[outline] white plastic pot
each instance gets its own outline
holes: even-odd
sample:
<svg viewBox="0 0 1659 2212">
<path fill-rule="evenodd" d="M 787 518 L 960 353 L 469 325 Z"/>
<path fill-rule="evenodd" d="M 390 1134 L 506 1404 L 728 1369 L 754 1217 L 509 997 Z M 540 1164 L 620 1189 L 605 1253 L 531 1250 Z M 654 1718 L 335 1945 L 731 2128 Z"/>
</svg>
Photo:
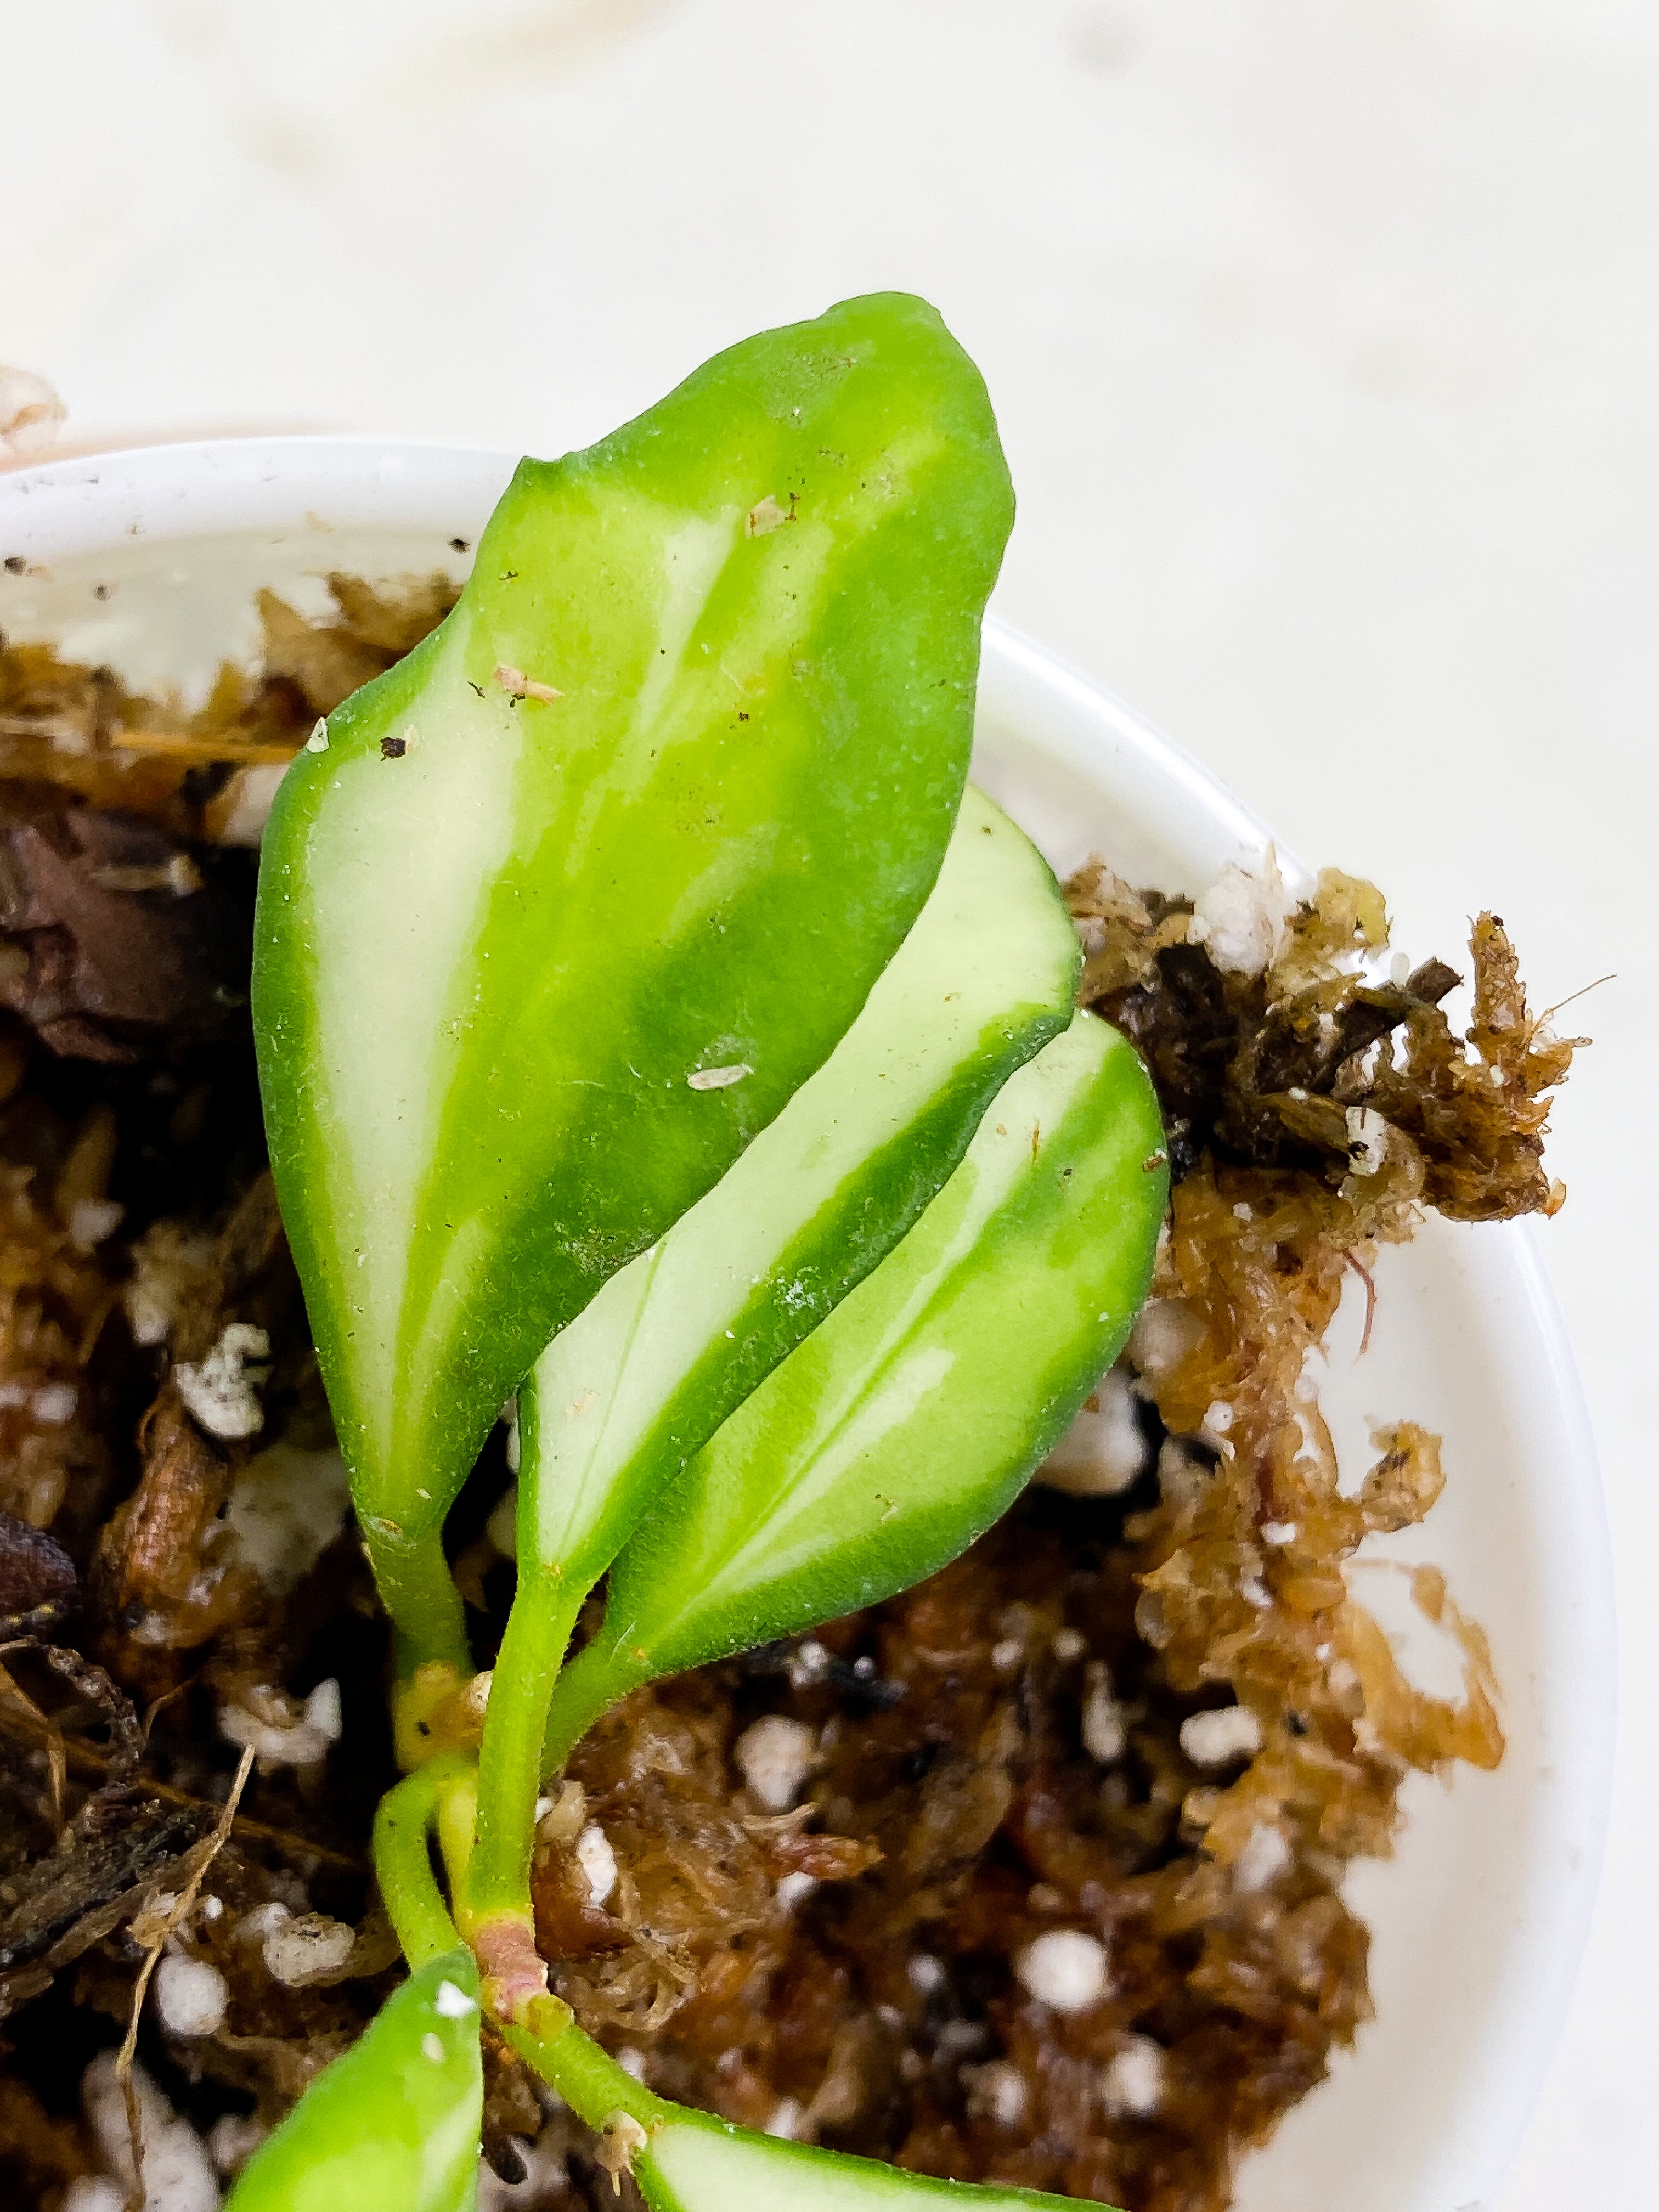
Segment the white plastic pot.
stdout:
<svg viewBox="0 0 1659 2212">
<path fill-rule="evenodd" d="M 1249 2212 L 1454 2212 L 1489 2203 L 1522 2133 L 1565 2014 L 1597 1877 L 1610 1780 L 1614 1667 L 1609 1560 L 1594 1449 L 1571 1355 L 1529 1228 L 1457 1228 L 1432 1221 L 1410 1247 L 1382 1255 L 1377 1325 L 1363 1360 L 1352 1309 L 1335 1326 L 1323 1405 L 1353 1477 L 1370 1461 L 1370 1424 L 1408 1416 L 1443 1435 L 1449 1488 L 1425 1526 L 1375 1547 L 1377 1558 L 1443 1566 L 1457 1601 L 1490 1632 L 1509 1750 L 1498 1772 L 1407 1784 L 1407 1822 L 1395 1860 L 1357 1867 L 1348 1894 L 1372 1927 L 1376 2021 L 1245 2170 L 1238 2203 Z M 264 584 L 313 609 L 330 568 L 375 576 L 445 567 L 457 574 L 513 464 L 496 454 L 349 439 L 305 438 L 179 445 L 65 461 L 0 477 L 0 629 L 16 639 L 47 638 L 141 684 L 207 678 L 219 656 L 247 654 L 258 640 L 252 595 Z M 1196 890 L 1224 861 L 1261 855 L 1267 829 L 1202 769 L 1123 705 L 994 622 L 988 628 L 975 775 L 1030 830 L 1060 871 L 1099 850 L 1132 881 Z M 1388 1598 L 1403 1577 L 1366 1568 L 1363 1596 L 1401 1631 L 1408 1670 L 1456 1680 L 1429 1631 Z"/>
</svg>

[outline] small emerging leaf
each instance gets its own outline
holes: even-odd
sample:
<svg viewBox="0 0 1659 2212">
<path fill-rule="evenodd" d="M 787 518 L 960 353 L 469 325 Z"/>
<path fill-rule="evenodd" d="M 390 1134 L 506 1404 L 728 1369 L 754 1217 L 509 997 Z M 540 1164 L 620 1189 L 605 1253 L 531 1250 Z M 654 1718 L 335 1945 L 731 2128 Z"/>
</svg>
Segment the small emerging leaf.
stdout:
<svg viewBox="0 0 1659 2212">
<path fill-rule="evenodd" d="M 954 1556 L 1006 1510 L 1121 1346 L 1149 1280 L 1168 1186 L 1160 1121 L 1151 1085 L 1133 1048 L 1103 1022 L 1082 1014 L 999 1093 L 957 1171 L 902 1243 L 723 1426 L 644 1522 L 611 1571 L 605 1628 L 568 1671 L 554 1699 L 549 1746 L 559 1757 L 586 1722 L 633 1684 L 807 1628 L 915 1583 Z"/>
<path fill-rule="evenodd" d="M 279 2127 L 256 2151 L 228 2201 L 227 2212 L 471 2212 L 475 2203 L 483 2094 L 477 1972 L 471 1954 L 462 1947 L 436 1957 L 397 1990 L 358 2041 L 318 2076 Z"/>
</svg>

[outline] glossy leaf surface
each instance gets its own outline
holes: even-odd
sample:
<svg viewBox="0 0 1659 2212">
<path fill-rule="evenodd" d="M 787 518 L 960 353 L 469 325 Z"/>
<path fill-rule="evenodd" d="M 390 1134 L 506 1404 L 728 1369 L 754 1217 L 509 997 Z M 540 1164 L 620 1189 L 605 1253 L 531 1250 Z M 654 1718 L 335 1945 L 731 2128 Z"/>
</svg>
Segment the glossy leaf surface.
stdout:
<svg viewBox="0 0 1659 2212">
<path fill-rule="evenodd" d="M 654 1508 L 612 1569 L 604 1631 L 568 1670 L 554 1698 L 549 1747 L 559 1757 L 588 1721 L 629 1686 L 829 1620 L 920 1581 L 963 1549 L 1006 1508 L 1122 1344 L 1148 1284 L 1168 1185 L 1160 1122 L 1152 1088 L 1134 1049 L 1094 1016 L 1081 1015 L 1000 1092 L 956 1174 L 898 1248 L 727 1422 Z"/>
<path fill-rule="evenodd" d="M 459 1947 L 431 1960 L 396 1990 L 362 2037 L 317 2077 L 287 2118 L 256 2151 L 229 2197 L 227 2212 L 469 2212 L 475 2203 L 483 2094 L 477 1972 L 471 1952 Z"/>
<path fill-rule="evenodd" d="M 970 787 L 938 882 L 918 921 L 836 1050 L 708 1195 L 653 1249 L 618 1273 L 541 1357 L 521 1397 L 520 1559 L 558 1568 L 565 1587 L 585 1591 L 605 1568 L 658 1490 L 905 1234 L 957 1166 L 989 1103 L 1012 1073 L 1070 1021 L 1079 957 L 1075 933 L 1048 865 L 999 808 Z"/>
<path fill-rule="evenodd" d="M 960 800 L 971 733 L 981 613 L 1011 520 L 1011 494 L 982 382 L 930 307 L 896 294 L 858 300 L 718 356 L 648 413 L 583 453 L 521 465 L 479 544 L 474 576 L 450 618 L 404 662 L 349 700 L 283 781 L 263 850 L 253 1000 L 272 1162 L 338 1429 L 387 1599 L 404 1626 L 430 1595 L 399 1562 L 431 1540 L 499 1408 L 549 1338 L 715 1182 L 844 1033 L 932 888 Z"/>
</svg>

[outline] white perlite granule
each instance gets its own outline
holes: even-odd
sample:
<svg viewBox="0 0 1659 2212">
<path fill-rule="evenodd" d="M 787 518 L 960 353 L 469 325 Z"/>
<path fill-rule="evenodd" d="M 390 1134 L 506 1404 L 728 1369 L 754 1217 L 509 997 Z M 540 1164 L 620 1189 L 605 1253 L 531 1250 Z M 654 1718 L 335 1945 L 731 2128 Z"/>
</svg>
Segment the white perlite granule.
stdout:
<svg viewBox="0 0 1659 2212">
<path fill-rule="evenodd" d="M 1214 965 L 1224 971 L 1251 977 L 1260 976 L 1272 965 L 1283 945 L 1286 926 L 1296 909 L 1297 899 L 1285 887 L 1273 850 L 1270 846 L 1258 873 L 1230 863 L 1196 900 L 1188 931 L 1188 941 L 1203 945 Z"/>
<path fill-rule="evenodd" d="M 477 2212 L 511 2212 L 514 2207 L 541 2204 L 569 2195 L 569 2182 L 557 2127 L 550 2127 L 546 2143 L 539 2146 L 520 2136 L 508 2138 L 526 2167 L 523 2180 L 515 2184 L 502 2182 L 483 2159 L 478 2168 Z"/>
<path fill-rule="evenodd" d="M 303 1988 L 329 1978 L 344 1966 L 356 1944 L 355 1930 L 349 1925 L 315 1912 L 277 1922 L 264 1936 L 262 1956 L 269 1973 L 289 1987 Z"/>
<path fill-rule="evenodd" d="M 1261 1727 L 1255 1713 L 1246 1707 L 1237 1705 L 1192 1714 L 1180 1725 L 1179 1740 L 1182 1750 L 1194 1765 L 1207 1768 L 1220 1768 L 1255 1754 L 1262 1746 Z"/>
<path fill-rule="evenodd" d="M 222 2198 L 219 2185 L 206 2146 L 185 2121 L 179 2118 L 141 2066 L 134 2063 L 132 2077 L 139 2104 L 143 2137 L 146 2212 L 216 2212 Z M 119 2188 L 123 2203 L 133 2175 L 125 2105 L 112 2051 L 93 2059 L 82 2080 L 82 2103 L 111 2182 Z M 75 2201 L 83 2212 L 94 2212 L 104 2201 L 90 2191 Z"/>
<path fill-rule="evenodd" d="M 1005 2060 L 963 2069 L 963 2077 L 969 2090 L 969 2111 L 989 2117 L 997 2124 L 1009 2129 L 1018 2125 L 1025 2117 L 1030 2105 L 1029 2084 L 1017 2066 Z"/>
<path fill-rule="evenodd" d="M 441 1982 L 433 2001 L 434 2012 L 441 2017 L 449 2019 L 462 2019 L 478 2010 L 477 2002 L 454 1983 L 446 1978 Z"/>
<path fill-rule="evenodd" d="M 210 1962 L 180 1954 L 162 1958 L 155 1972 L 155 1982 L 157 2007 L 163 2028 L 181 2038 L 194 2039 L 215 2034 L 223 2023 L 228 2006 L 228 1986 L 222 1974 Z"/>
<path fill-rule="evenodd" d="M 502 1559 L 516 1559 L 518 1487 L 515 1482 L 509 1485 L 489 1514 L 485 1524 L 485 1533 L 493 1547 Z M 509 1451 L 515 1467 L 517 1441 L 519 1434 L 516 1408 L 508 1431 Z"/>
<path fill-rule="evenodd" d="M 253 849 L 260 844 L 280 783 L 287 771 L 285 763 L 254 765 L 238 769 L 225 789 L 210 805 L 209 825 L 217 843 Z"/>
<path fill-rule="evenodd" d="M 1255 1893 L 1269 1886 L 1291 1863 L 1291 1846 L 1281 1830 L 1268 1822 L 1255 1825 L 1231 1864 L 1235 1887 L 1244 1893 Z"/>
<path fill-rule="evenodd" d="M 779 1905 L 784 1911 L 792 1911 L 814 1893 L 818 1885 L 814 1876 L 801 1871 L 795 1871 L 786 1875 L 778 1881 L 775 1894 Z"/>
<path fill-rule="evenodd" d="M 82 2176 L 72 2181 L 63 2200 L 63 2212 L 125 2212 L 127 2192 L 125 2186 L 106 2178 Z"/>
<path fill-rule="evenodd" d="M 174 1221 L 156 1221 L 131 1249 L 131 1273 L 122 1289 L 122 1299 L 135 1344 L 147 1347 L 163 1343 L 172 1331 L 180 1300 L 187 1288 L 210 1266 L 214 1253 L 210 1238 L 186 1234 Z"/>
<path fill-rule="evenodd" d="M 266 2127 L 253 2116 L 226 2113 L 212 2124 L 206 2139 L 209 2154 L 220 2173 L 228 2178 L 236 2174 L 268 2134 Z"/>
<path fill-rule="evenodd" d="M 1030 1996 L 1057 2012 L 1070 2014 L 1084 2011 L 1100 2000 L 1108 1988 L 1107 1955 L 1099 1940 L 1080 1930 L 1054 1929 L 1038 1936 L 1016 1959 L 1014 1971 Z"/>
<path fill-rule="evenodd" d="M 1147 1464 L 1148 1449 L 1137 1417 L 1136 1403 L 1128 1373 L 1115 1367 L 1103 1376 L 1063 1437 L 1038 1468 L 1036 1480 L 1045 1487 L 1073 1496 L 1116 1496 L 1132 1486 Z"/>
<path fill-rule="evenodd" d="M 233 1322 L 226 1326 L 204 1360 L 198 1364 L 177 1363 L 173 1377 L 189 1411 L 203 1428 L 216 1437 L 228 1441 L 241 1440 L 259 1431 L 264 1418 L 254 1386 L 264 1379 L 263 1372 L 249 1369 L 249 1362 L 264 1362 L 270 1355 L 268 1333 L 253 1324 Z"/>
<path fill-rule="evenodd" d="M 220 1708 L 218 1724 L 222 1737 L 241 1748 L 253 1747 L 262 1772 L 281 1765 L 311 1766 L 321 1760 L 342 1733 L 342 1711 L 338 1680 L 329 1677 L 314 1688 L 301 1707 L 280 1689 L 267 1686 L 246 1693 L 244 1701 L 228 1703 Z"/>
<path fill-rule="evenodd" d="M 615 1851 L 602 1826 L 591 1822 L 582 1830 L 575 1847 L 574 1856 L 587 1884 L 590 1903 L 596 1907 L 604 1905 L 616 1887 L 619 1871 Z"/>
<path fill-rule="evenodd" d="M 338 1449 L 309 1451 L 282 1442 L 252 1457 L 236 1476 L 224 1513 L 232 1557 L 253 1569 L 270 1595 L 281 1597 L 295 1588 L 310 1571 L 343 1524 L 349 1501 L 349 1477 Z"/>
<path fill-rule="evenodd" d="M 1087 1691 L 1081 1715 L 1081 1739 L 1085 1750 L 1100 1764 L 1109 1765 L 1121 1759 L 1127 1747 L 1127 1734 L 1123 1720 L 1113 1696 L 1109 1679 L 1104 1665 L 1097 1662 L 1087 1669 Z"/>
<path fill-rule="evenodd" d="M 580 1783 L 568 1778 L 555 1785 L 548 1798 L 538 1801 L 536 1838 L 540 1846 L 573 1847 L 586 1824 L 586 1796 Z"/>
<path fill-rule="evenodd" d="M 68 1224 L 71 1241 L 80 1251 L 90 1253 L 113 1234 L 125 1216 L 125 1207 L 115 1200 L 85 1198 L 76 1200 L 70 1205 Z"/>
<path fill-rule="evenodd" d="M 1164 2082 L 1164 2056 L 1162 2047 L 1147 2037 L 1135 2036 L 1116 2053 L 1102 2074 L 1100 2086 L 1103 2106 L 1109 2118 L 1144 2117 L 1155 2111 L 1162 2100 Z"/>
<path fill-rule="evenodd" d="M 65 1382 L 54 1382 L 37 1389 L 29 1395 L 28 1409 L 33 1419 L 40 1425 L 49 1426 L 64 1426 L 73 1418 L 78 1401 L 78 1392 L 74 1385 Z"/>
<path fill-rule="evenodd" d="M 1346 1128 L 1351 1164 L 1354 1173 L 1365 1177 L 1378 1173 L 1385 1164 L 1388 1146 L 1389 1123 L 1382 1115 L 1371 1108 L 1350 1106 L 1346 1109 Z"/>
<path fill-rule="evenodd" d="M 1190 1304 L 1181 1297 L 1151 1299 L 1142 1309 L 1131 1335 L 1127 1353 L 1132 1365 L 1155 1389 L 1172 1374 L 1204 1337 L 1206 1325 Z"/>
<path fill-rule="evenodd" d="M 279 1900 L 271 1899 L 251 1910 L 237 1922 L 235 1934 L 238 1942 L 262 1942 L 269 1932 L 292 1917 L 291 1907 Z"/>
<path fill-rule="evenodd" d="M 770 1812 L 783 1812 L 793 1805 L 811 1768 L 817 1747 L 815 1732 L 803 1723 L 781 1716 L 768 1716 L 754 1723 L 737 1739 L 733 1756 L 752 1795 Z"/>
</svg>

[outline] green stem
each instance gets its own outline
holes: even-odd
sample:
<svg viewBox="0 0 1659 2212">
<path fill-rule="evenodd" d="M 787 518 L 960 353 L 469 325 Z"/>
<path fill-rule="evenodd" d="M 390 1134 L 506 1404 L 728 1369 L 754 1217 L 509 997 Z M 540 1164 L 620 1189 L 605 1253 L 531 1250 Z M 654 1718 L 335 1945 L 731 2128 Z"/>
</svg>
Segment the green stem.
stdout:
<svg viewBox="0 0 1659 2212">
<path fill-rule="evenodd" d="M 368 1516 L 362 1523 L 363 1539 L 381 1598 L 398 1632 L 400 1674 L 435 1661 L 456 1667 L 463 1680 L 473 1671 L 462 1603 L 444 1555 L 441 1527 L 413 1534 Z"/>
<path fill-rule="evenodd" d="M 445 1800 L 470 1771 L 470 1762 L 458 1754 L 443 1754 L 433 1759 L 387 1793 L 381 1801 L 374 1822 L 373 1856 L 380 1892 L 400 1944 L 413 1971 L 454 1948 L 460 1940 L 440 1887 L 430 1856 L 429 1837 Z"/>
<path fill-rule="evenodd" d="M 598 2130 L 616 2112 L 622 2112 L 649 2130 L 678 2116 L 678 2109 L 653 2094 L 617 2063 L 576 2026 L 568 2007 L 556 1998 L 542 1998 L 521 2022 L 503 2024 L 501 2033 L 529 2065 L 552 2086 L 583 2121 Z"/>
<path fill-rule="evenodd" d="M 479 1759 L 476 1841 L 461 1897 L 461 1918 L 470 1933 L 491 1918 L 511 1916 L 532 1925 L 530 1875 L 544 1729 L 549 1706 L 586 1589 L 570 1589 L 554 1569 L 532 1567 L 521 1579 L 491 1679 Z"/>
<path fill-rule="evenodd" d="M 449 1805 L 465 1806 L 470 1797 L 471 1764 L 458 1754 L 441 1754 L 386 1793 L 377 1812 L 374 1837 L 374 1867 L 386 1910 L 413 1971 L 453 1949 L 459 1940 L 440 1889 L 430 1854 L 431 1834 Z M 524 2021 L 499 2023 L 508 2041 L 588 2124 L 599 2129 L 613 2112 L 622 2111 L 647 2127 L 672 2116 L 673 2110 L 638 2082 L 575 2026 L 567 2005 L 556 1998 L 543 1997 L 532 2005 Z"/>
<path fill-rule="evenodd" d="M 653 1670 L 643 1653 L 619 1653 L 603 1630 L 583 1650 L 558 1679 L 549 1702 L 541 1753 L 541 1774 L 550 1778 L 562 1771 L 572 1751 L 601 1715 L 634 1687 L 650 1679 Z"/>
<path fill-rule="evenodd" d="M 463 1756 L 458 1766 L 451 1769 L 447 1786 L 441 1791 L 436 1808 L 436 1838 L 446 1873 L 450 1896 L 458 1910 L 464 1895 L 466 1874 L 473 1844 L 477 1800 L 477 1770 L 471 1759 Z"/>
</svg>

